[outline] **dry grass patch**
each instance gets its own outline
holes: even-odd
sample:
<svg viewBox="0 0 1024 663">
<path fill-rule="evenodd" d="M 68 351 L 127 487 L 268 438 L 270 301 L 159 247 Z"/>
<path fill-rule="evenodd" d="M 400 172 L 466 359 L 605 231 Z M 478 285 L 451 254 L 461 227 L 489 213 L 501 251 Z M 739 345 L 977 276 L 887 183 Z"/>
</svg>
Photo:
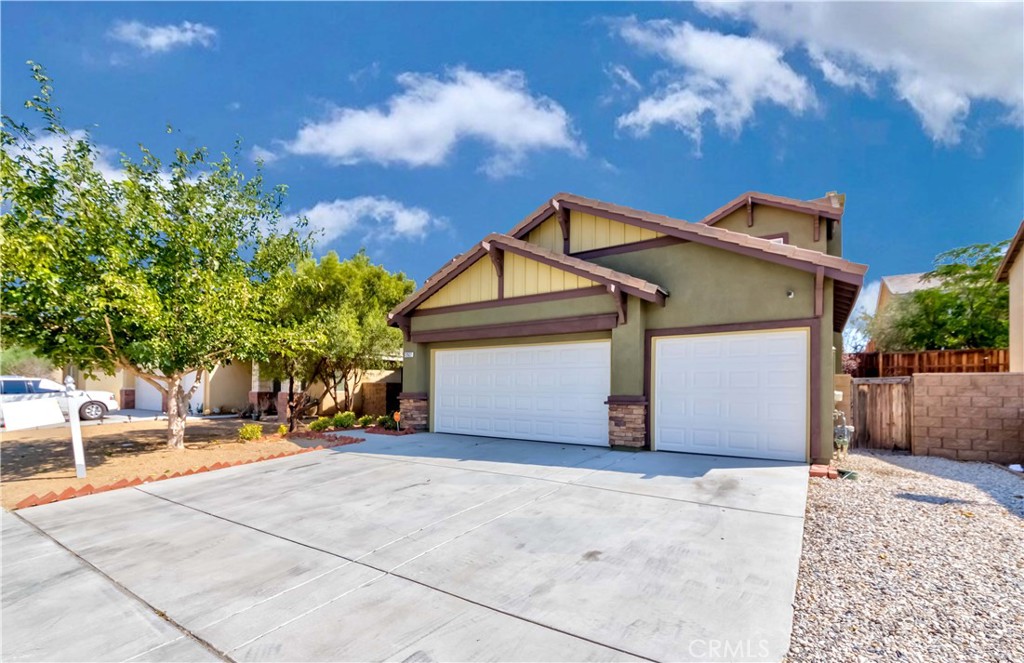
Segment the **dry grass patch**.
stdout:
<svg viewBox="0 0 1024 663">
<path fill-rule="evenodd" d="M 184 450 L 171 450 L 166 447 L 166 421 L 150 421 L 87 426 L 82 429 L 86 458 L 87 478 L 76 479 L 69 430 L 65 427 L 0 434 L 0 493 L 3 507 L 9 509 L 30 494 L 43 495 L 51 491 L 58 493 L 69 487 L 80 488 L 88 484 L 96 486 L 132 479 L 197 469 L 217 463 L 231 463 L 300 450 L 303 446 L 275 435 L 257 441 L 243 442 L 238 441 L 238 430 L 247 420 L 229 419 L 188 423 Z M 274 433 L 278 425 L 269 422 L 263 426 L 266 433 Z"/>
</svg>

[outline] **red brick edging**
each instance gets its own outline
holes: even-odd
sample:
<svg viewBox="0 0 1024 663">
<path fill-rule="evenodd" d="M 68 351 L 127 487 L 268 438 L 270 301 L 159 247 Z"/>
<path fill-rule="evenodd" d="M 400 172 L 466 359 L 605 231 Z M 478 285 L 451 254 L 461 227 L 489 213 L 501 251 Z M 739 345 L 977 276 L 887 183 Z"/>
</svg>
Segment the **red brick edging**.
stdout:
<svg viewBox="0 0 1024 663">
<path fill-rule="evenodd" d="M 838 473 L 835 467 L 832 467 L 828 465 L 814 464 L 810 466 L 810 476 L 814 477 L 834 479 L 838 479 Z"/>
<path fill-rule="evenodd" d="M 95 488 L 88 484 L 76 490 L 70 487 L 59 493 L 51 491 L 40 497 L 33 494 L 20 501 L 14 506 L 14 510 L 105 492 L 112 490 L 170 479 L 247 464 L 296 455 L 329 448 L 362 442 L 365 438 L 358 438 L 343 436 L 331 436 L 335 443 L 313 447 L 304 448 L 291 452 L 284 452 L 274 455 L 243 461 L 237 461 L 233 463 L 219 462 L 210 465 L 171 474 L 164 474 L 156 476 L 149 476 L 144 479 L 137 477 L 131 480 L 121 479 L 113 483 Z"/>
</svg>

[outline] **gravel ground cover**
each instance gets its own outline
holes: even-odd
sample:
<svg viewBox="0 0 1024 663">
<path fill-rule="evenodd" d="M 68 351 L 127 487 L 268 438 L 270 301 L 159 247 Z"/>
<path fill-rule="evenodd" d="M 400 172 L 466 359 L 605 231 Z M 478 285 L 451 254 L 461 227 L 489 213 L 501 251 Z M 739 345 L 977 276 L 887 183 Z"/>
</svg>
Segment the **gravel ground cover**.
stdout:
<svg viewBox="0 0 1024 663">
<path fill-rule="evenodd" d="M 858 480 L 811 479 L 789 661 L 1024 661 L 1024 479 L 991 464 L 873 452 L 854 452 L 838 467 L 859 472 Z"/>
</svg>

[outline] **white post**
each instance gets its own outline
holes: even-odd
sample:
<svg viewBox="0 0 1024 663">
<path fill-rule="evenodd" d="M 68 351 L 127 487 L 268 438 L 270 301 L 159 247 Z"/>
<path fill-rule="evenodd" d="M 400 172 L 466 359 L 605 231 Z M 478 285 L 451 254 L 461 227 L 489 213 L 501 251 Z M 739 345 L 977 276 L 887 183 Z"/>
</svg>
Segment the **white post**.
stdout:
<svg viewBox="0 0 1024 663">
<path fill-rule="evenodd" d="M 79 413 L 79 400 L 75 394 L 75 386 L 74 379 L 69 375 L 65 380 L 66 393 L 68 402 L 68 409 L 69 423 L 71 430 L 72 444 L 77 478 L 86 478 L 86 469 L 84 455 L 84 451 Z"/>
</svg>

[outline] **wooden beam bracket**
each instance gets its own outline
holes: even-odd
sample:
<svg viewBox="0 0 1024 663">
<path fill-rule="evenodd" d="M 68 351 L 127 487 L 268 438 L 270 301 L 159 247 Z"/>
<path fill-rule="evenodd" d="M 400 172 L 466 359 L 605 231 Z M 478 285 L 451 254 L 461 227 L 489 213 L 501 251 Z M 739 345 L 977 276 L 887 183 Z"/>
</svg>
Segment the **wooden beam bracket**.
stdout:
<svg viewBox="0 0 1024 663">
<path fill-rule="evenodd" d="M 617 315 L 617 324 L 620 325 L 626 324 L 627 320 L 626 308 L 627 302 L 627 294 L 613 283 L 606 286 L 615 303 Z"/>
<path fill-rule="evenodd" d="M 563 253 L 568 255 L 570 252 L 570 214 L 568 209 L 561 205 L 556 205 L 556 217 L 562 233 L 563 241 Z"/>
<path fill-rule="evenodd" d="M 753 209 L 753 204 L 752 197 L 748 196 L 746 201 L 747 217 L 747 226 L 751 228 L 754 224 Z"/>
</svg>

